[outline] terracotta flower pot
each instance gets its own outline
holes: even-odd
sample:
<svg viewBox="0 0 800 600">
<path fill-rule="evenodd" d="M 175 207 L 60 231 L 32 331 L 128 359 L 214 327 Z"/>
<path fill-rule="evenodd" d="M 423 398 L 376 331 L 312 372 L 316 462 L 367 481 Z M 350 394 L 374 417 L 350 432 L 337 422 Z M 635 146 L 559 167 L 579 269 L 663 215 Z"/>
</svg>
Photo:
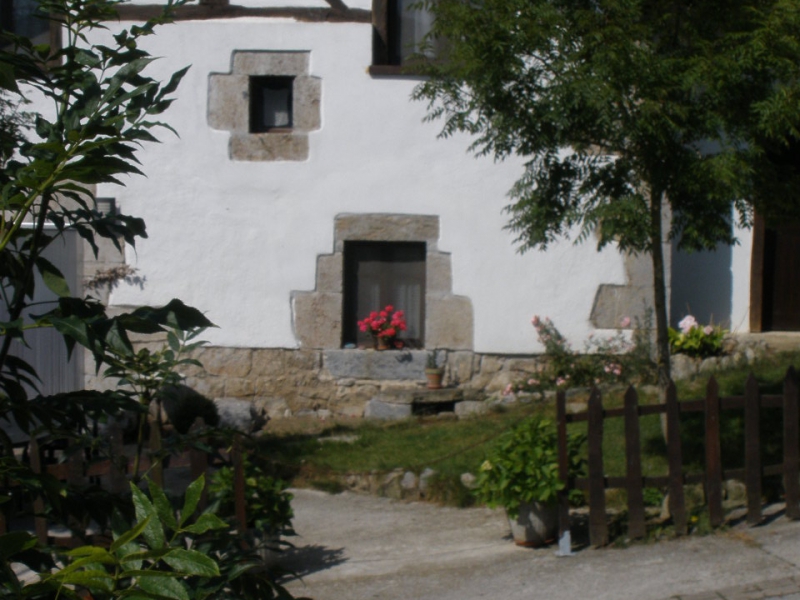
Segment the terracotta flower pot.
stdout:
<svg viewBox="0 0 800 600">
<path fill-rule="evenodd" d="M 427 380 L 427 389 L 441 389 L 442 387 L 443 369 L 439 368 L 434 369 L 432 368 L 426 368 L 425 372 Z"/>
<path fill-rule="evenodd" d="M 393 348 L 393 339 L 384 336 L 376 337 L 376 350 L 387 350 Z"/>
</svg>

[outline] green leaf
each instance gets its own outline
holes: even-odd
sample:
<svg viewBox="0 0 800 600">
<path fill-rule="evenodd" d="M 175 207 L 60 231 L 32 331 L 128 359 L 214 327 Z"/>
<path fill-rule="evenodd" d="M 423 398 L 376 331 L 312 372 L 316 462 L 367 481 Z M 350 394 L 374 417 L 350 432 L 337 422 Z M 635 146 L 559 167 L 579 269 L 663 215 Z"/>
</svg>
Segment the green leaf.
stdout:
<svg viewBox="0 0 800 600">
<path fill-rule="evenodd" d="M 183 508 L 181 509 L 180 524 L 183 525 L 194 513 L 200 500 L 203 491 L 205 487 L 205 477 L 202 473 L 198 478 L 189 485 L 186 491 Z"/>
<path fill-rule="evenodd" d="M 132 492 L 137 521 L 142 522 L 146 520 L 147 524 L 143 531 L 143 536 L 148 545 L 155 550 L 163 547 L 165 543 L 165 535 L 160 521 L 159 520 L 156 509 L 144 493 L 134 483 L 130 484 Z"/>
<path fill-rule="evenodd" d="M 199 552 L 192 550 L 186 550 L 178 548 L 171 551 L 163 557 L 164 562 L 177 571 L 189 575 L 195 575 L 209 577 L 220 575 L 218 566 L 214 560 L 207 556 Z"/>
<path fill-rule="evenodd" d="M 65 574 L 62 572 L 57 573 L 56 579 L 65 585 L 80 585 L 95 590 L 102 590 L 109 593 L 113 588 L 113 577 L 106 572 L 101 570 L 81 570 L 83 571 L 72 572 Z"/>
<path fill-rule="evenodd" d="M 227 528 L 228 524 L 217 516 L 209 513 L 204 513 L 199 517 L 195 523 L 183 528 L 182 531 L 195 534 L 202 534 L 210 530 Z"/>
<path fill-rule="evenodd" d="M 19 89 L 17 85 L 15 72 L 11 65 L 0 63 L 0 89 L 8 90 L 15 93 L 19 93 Z"/>
<path fill-rule="evenodd" d="M 172 511 L 172 507 L 169 500 L 161 487 L 149 479 L 148 484 L 151 496 L 157 512 L 158 516 L 163 523 L 173 530 L 177 529 L 177 525 Z"/>
<path fill-rule="evenodd" d="M 138 523 L 131 529 L 122 534 L 113 541 L 109 548 L 109 552 L 115 552 L 139 536 L 144 530 L 147 525 L 146 520 Z"/>
<path fill-rule="evenodd" d="M 43 281 L 47 287 L 59 297 L 68 297 L 71 295 L 69 287 L 65 278 L 61 272 L 51 263 L 43 257 L 39 256 L 36 260 L 36 265 L 40 272 Z"/>
<path fill-rule="evenodd" d="M 156 595 L 160 598 L 168 598 L 176 600 L 190 600 L 188 592 L 182 582 L 176 579 L 160 577 L 155 577 L 148 575 L 140 578 L 138 582 L 142 590 L 148 593 Z"/>
</svg>

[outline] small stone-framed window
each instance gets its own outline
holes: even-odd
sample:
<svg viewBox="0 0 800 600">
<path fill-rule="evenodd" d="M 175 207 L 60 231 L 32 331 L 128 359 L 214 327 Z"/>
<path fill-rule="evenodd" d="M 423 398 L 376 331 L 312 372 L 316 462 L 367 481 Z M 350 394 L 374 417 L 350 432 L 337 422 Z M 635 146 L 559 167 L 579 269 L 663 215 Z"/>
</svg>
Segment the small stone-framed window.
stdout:
<svg viewBox="0 0 800 600">
<path fill-rule="evenodd" d="M 262 133 L 277 129 L 291 129 L 293 125 L 293 111 L 292 102 L 294 77 L 284 76 L 252 76 L 250 80 L 250 133 Z"/>
<path fill-rule="evenodd" d="M 230 132 L 229 157 L 236 161 L 301 161 L 309 158 L 309 134 L 321 128 L 321 79 L 310 75 L 310 51 L 233 51 L 230 73 L 213 73 L 209 74 L 208 121 L 212 128 Z"/>
</svg>

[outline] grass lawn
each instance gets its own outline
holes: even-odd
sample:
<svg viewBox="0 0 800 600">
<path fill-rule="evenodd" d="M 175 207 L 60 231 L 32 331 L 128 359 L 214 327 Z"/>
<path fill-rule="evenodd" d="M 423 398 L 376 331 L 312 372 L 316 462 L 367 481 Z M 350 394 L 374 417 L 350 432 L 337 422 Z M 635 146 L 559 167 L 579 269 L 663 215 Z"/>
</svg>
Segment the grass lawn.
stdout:
<svg viewBox="0 0 800 600">
<path fill-rule="evenodd" d="M 337 478 L 348 473 L 402 469 L 419 473 L 427 467 L 437 470 L 440 500 L 459 505 L 471 504 L 471 495 L 454 491 L 462 472 L 476 472 L 483 459 L 486 446 L 502 433 L 527 416 L 538 413 L 555 418 L 554 403 L 531 403 L 499 407 L 488 414 L 458 421 L 429 417 L 421 417 L 403 422 L 379 423 L 360 420 L 328 424 L 295 422 L 294 429 L 270 433 L 259 440 L 261 455 L 270 456 L 277 466 L 280 474 L 294 485 L 303 485 L 335 490 Z M 665 475 L 667 471 L 666 450 L 659 415 L 641 417 L 642 466 L 645 475 Z M 775 355 L 752 366 L 763 393 L 780 393 L 787 366 L 800 364 L 800 353 Z M 625 475 L 623 418 L 606 419 L 604 426 L 604 462 L 607 475 Z M 684 451 L 687 468 L 702 468 L 702 425 L 687 419 L 683 438 L 692 449 Z M 742 394 L 749 369 L 734 369 L 716 374 L 722 396 Z M 703 398 L 708 376 L 678 383 L 679 400 Z M 738 454 L 736 439 L 742 419 L 734 414 L 723 423 L 723 446 L 729 448 L 728 454 Z M 623 389 L 606 392 L 603 399 L 605 408 L 621 406 Z M 640 395 L 640 403 L 658 403 L 657 393 Z M 585 422 L 570 425 L 570 431 L 585 431 Z M 775 428 L 765 418 L 767 428 Z"/>
</svg>

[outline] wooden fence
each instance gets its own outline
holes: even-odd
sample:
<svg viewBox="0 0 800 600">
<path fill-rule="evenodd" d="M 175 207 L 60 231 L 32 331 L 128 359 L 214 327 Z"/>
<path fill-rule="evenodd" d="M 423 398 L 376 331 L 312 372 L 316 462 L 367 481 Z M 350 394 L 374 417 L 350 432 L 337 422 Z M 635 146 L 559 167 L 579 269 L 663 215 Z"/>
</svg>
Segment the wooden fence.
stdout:
<svg viewBox="0 0 800 600">
<path fill-rule="evenodd" d="M 751 374 L 747 381 L 744 395 L 720 398 L 716 379 L 709 379 L 705 399 L 679 402 L 674 384 L 668 386 L 664 405 L 639 405 L 636 391 L 632 386 L 626 391 L 623 408 L 604 409 L 600 392 L 595 389 L 591 394 L 586 411 L 567 415 L 565 394 L 561 391 L 557 397 L 557 419 L 559 446 L 559 471 L 566 488 L 559 494 L 559 539 L 569 539 L 568 492 L 573 489 L 588 491 L 590 544 L 602 547 L 609 542 L 605 500 L 605 489 L 620 488 L 627 490 L 628 514 L 628 536 L 633 539 L 645 536 L 644 487 L 656 487 L 668 490 L 668 504 L 677 535 L 687 532 L 687 513 L 684 496 L 684 484 L 703 483 L 711 526 L 723 524 L 722 481 L 730 479 L 742 480 L 746 485 L 747 521 L 751 526 L 762 522 L 762 477 L 773 475 L 783 475 L 787 518 L 800 519 L 800 487 L 798 429 L 800 416 L 798 412 L 798 383 L 794 368 L 787 370 L 782 395 L 761 395 L 755 377 Z M 642 475 L 639 417 L 666 414 L 666 438 L 668 462 L 668 476 L 646 477 Z M 720 412 L 729 409 L 744 409 L 744 468 L 726 469 L 722 463 L 720 432 Z M 680 415 L 693 412 L 704 413 L 705 470 L 699 473 L 684 473 Z M 606 477 L 603 464 L 603 422 L 611 418 L 624 418 L 626 474 L 620 477 Z M 772 465 L 762 465 L 762 444 L 760 426 L 762 408 L 781 408 L 783 415 L 783 462 Z M 588 477 L 571 479 L 568 474 L 567 424 L 588 421 Z"/>
<path fill-rule="evenodd" d="M 110 458 L 98 460 L 87 460 L 83 452 L 72 453 L 62 461 L 57 460 L 51 446 L 44 446 L 33 437 L 29 442 L 27 452 L 31 470 L 36 473 L 46 472 L 59 480 L 80 488 L 90 480 L 99 481 L 104 488 L 114 493 L 127 493 L 130 479 L 133 474 L 133 459 L 124 453 L 122 430 L 113 424 L 108 431 Z M 150 438 L 141 458 L 139 472 L 148 474 L 149 478 L 163 488 L 165 480 L 170 476 L 166 471 L 189 467 L 191 479 L 195 480 L 202 474 L 206 474 L 206 484 L 197 509 L 203 511 L 208 505 L 208 482 L 209 458 L 207 453 L 196 448 L 170 457 L 168 469 L 163 467 L 160 460 L 150 459 L 162 453 L 161 431 L 155 423 L 151 423 Z M 229 459 L 234 472 L 234 502 L 237 531 L 243 534 L 247 529 L 247 521 L 245 499 L 245 482 L 242 445 L 242 435 L 236 434 L 230 450 Z M 49 537 L 44 498 L 40 496 L 33 499 L 34 531 L 40 543 L 61 545 L 71 547 L 86 541 L 72 536 Z M 0 509 L 0 534 L 6 533 L 8 526 L 6 515 Z M 97 536 L 92 542 L 101 544 L 108 543 L 102 536 Z M 192 429 L 197 432 L 203 423 L 197 421 Z M 45 461 L 47 455 L 51 460 Z"/>
</svg>

